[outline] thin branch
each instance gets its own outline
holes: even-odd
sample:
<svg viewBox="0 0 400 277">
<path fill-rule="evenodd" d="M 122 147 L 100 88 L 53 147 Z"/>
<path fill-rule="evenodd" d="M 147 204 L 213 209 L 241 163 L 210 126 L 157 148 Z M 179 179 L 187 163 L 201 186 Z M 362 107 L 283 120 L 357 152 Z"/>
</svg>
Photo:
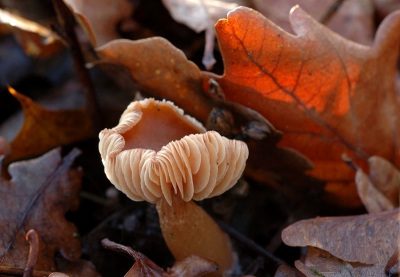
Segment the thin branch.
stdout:
<svg viewBox="0 0 400 277">
<path fill-rule="evenodd" d="M 106 238 L 101 241 L 102 246 L 107 249 L 112 251 L 121 253 L 135 260 L 139 260 L 143 258 L 142 257 L 140 253 L 127 246 L 122 245 L 109 240 L 110 239 Z"/>
<path fill-rule="evenodd" d="M 349 167 L 355 171 L 359 170 L 358 169 L 358 167 L 349 156 L 345 153 L 343 153 L 341 157 L 343 162 L 345 162 Z"/>
<path fill-rule="evenodd" d="M 279 266 L 286 263 L 282 260 L 260 246 L 250 239 L 240 233 L 228 225 L 221 221 L 216 220 L 218 221 L 219 226 L 231 236 L 242 243 L 255 251 L 259 254 L 274 262 L 277 266 Z"/>
<path fill-rule="evenodd" d="M 325 13 L 320 19 L 319 22 L 325 25 L 327 24 L 332 17 L 337 11 L 345 0 L 335 0 L 329 7 L 327 11 Z"/>
</svg>

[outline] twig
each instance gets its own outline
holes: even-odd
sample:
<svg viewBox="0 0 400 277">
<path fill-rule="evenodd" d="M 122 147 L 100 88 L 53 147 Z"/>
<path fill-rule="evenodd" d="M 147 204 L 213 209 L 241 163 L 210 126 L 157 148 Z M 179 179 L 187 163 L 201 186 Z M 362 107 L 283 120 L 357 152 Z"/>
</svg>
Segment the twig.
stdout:
<svg viewBox="0 0 400 277">
<path fill-rule="evenodd" d="M 140 271 L 140 276 L 155 276 L 168 277 L 172 277 L 172 276 L 164 272 L 164 270 L 156 265 L 156 264 L 143 254 L 132 249 L 132 248 L 110 241 L 107 237 L 101 241 L 102 246 L 107 249 L 114 251 L 119 252 L 132 258 L 135 260 L 135 263 L 129 272 L 124 276 L 136 276 L 136 274 L 130 275 L 131 271 L 135 272 Z"/>
<path fill-rule="evenodd" d="M 293 217 L 289 217 L 283 225 L 281 225 L 277 232 L 275 234 L 269 242 L 267 246 L 264 248 L 268 251 L 272 253 L 274 253 L 282 243 L 281 232 L 282 234 L 283 229 L 290 225 L 291 224 L 295 221 Z"/>
<path fill-rule="evenodd" d="M 107 201 L 109 200 L 105 198 L 94 194 L 83 190 L 80 193 L 80 197 L 88 200 L 94 203 L 104 206 L 110 206 L 110 201 Z"/>
<path fill-rule="evenodd" d="M 23 276 L 24 272 L 24 269 L 19 268 L 11 267 L 0 265 L 0 276 L 5 276 L 9 277 L 14 276 Z M 33 272 L 31 276 L 36 277 L 50 276 L 51 272 L 33 270 Z"/>
<path fill-rule="evenodd" d="M 332 17 L 337 11 L 340 7 L 344 1 L 345 0 L 335 0 L 329 7 L 327 11 L 325 13 L 320 19 L 319 22 L 325 25 L 327 24 Z"/>
<path fill-rule="evenodd" d="M 102 246 L 107 249 L 110 250 L 121 253 L 135 260 L 139 260 L 142 258 L 139 252 L 135 251 L 131 248 L 127 246 L 122 245 L 109 240 L 110 239 L 106 238 L 101 241 Z"/>
<path fill-rule="evenodd" d="M 253 260 L 249 266 L 243 271 L 243 275 L 245 276 L 247 275 L 254 276 L 257 271 L 261 268 L 263 267 L 264 262 L 264 258 L 260 256 L 259 256 L 254 260 Z"/>
<path fill-rule="evenodd" d="M 122 212 L 118 211 L 110 215 L 104 219 L 95 227 L 88 233 L 84 236 L 84 240 L 87 237 L 89 237 L 94 234 L 98 231 L 105 227 L 108 223 L 122 215 Z"/>
<path fill-rule="evenodd" d="M 37 233 L 32 229 L 31 228 L 26 235 L 26 240 L 28 240 L 30 244 L 30 246 L 28 258 L 24 271 L 23 277 L 32 277 L 33 275 L 34 266 L 35 266 L 37 260 L 39 247 L 39 239 Z"/>
<path fill-rule="evenodd" d="M 344 162 L 351 168 L 355 171 L 359 170 L 358 169 L 358 167 L 349 156 L 345 153 L 343 153 L 341 157 L 343 162 Z"/>
<path fill-rule="evenodd" d="M 266 250 L 262 247 L 257 244 L 253 241 L 240 233 L 228 225 L 221 221 L 217 220 L 218 223 L 220 227 L 230 235 L 239 241 L 255 251 L 261 255 L 271 260 L 278 266 L 279 266 L 286 263 L 282 260 Z"/>
<path fill-rule="evenodd" d="M 60 26 L 52 26 L 52 29 L 60 35 L 68 44 L 71 51 L 75 67 L 83 87 L 85 94 L 88 110 L 92 119 L 94 129 L 97 133 L 101 130 L 102 122 L 98 106 L 98 102 L 96 98 L 94 86 L 87 69 L 85 66 L 85 60 L 79 43 L 74 28 L 76 24 L 75 18 L 69 9 L 62 0 L 52 0 L 54 8 L 55 8 Z"/>
</svg>

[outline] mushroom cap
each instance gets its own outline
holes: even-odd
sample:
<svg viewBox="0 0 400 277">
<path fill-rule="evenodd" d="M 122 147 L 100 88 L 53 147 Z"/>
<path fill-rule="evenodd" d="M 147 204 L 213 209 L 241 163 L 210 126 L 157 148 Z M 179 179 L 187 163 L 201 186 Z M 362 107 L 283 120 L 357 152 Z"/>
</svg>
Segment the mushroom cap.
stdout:
<svg viewBox="0 0 400 277">
<path fill-rule="evenodd" d="M 243 172 L 248 155 L 248 149 L 246 144 L 240 141 L 230 140 L 213 131 L 200 134 L 192 134 L 206 131 L 204 127 L 194 119 L 184 114 L 182 110 L 169 101 L 157 101 L 153 99 L 147 99 L 131 103 L 121 117 L 119 124 L 112 129 L 106 129 L 100 132 L 99 148 L 107 176 L 114 185 L 132 199 L 136 201 L 145 200 L 152 203 L 157 202 L 159 198 L 164 197 L 168 203 L 172 206 L 172 193 L 180 195 L 184 201 L 199 200 L 221 194 L 235 184 Z"/>
</svg>

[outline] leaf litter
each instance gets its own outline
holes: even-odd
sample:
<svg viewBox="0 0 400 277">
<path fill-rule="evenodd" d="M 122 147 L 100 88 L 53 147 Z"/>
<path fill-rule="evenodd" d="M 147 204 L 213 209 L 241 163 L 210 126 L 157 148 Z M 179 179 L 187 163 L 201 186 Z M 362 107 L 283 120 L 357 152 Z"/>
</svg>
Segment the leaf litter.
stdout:
<svg viewBox="0 0 400 277">
<path fill-rule="evenodd" d="M 399 38 L 396 34 L 400 21 L 398 12 L 391 15 L 381 24 L 374 43 L 370 48 L 346 40 L 316 22 L 299 8 L 292 9 L 290 20 L 296 35 L 287 33 L 254 11 L 246 8 L 239 8 L 229 13 L 226 20 L 220 20 L 215 27 L 225 67 L 223 76 L 203 72 L 165 39 L 153 38 L 131 42 L 127 40 L 116 40 L 120 35 L 117 30 L 135 9 L 119 9 L 107 24 L 107 32 L 97 28 L 105 19 L 95 14 L 106 6 L 95 11 L 89 4 L 86 11 L 79 10 L 80 1 L 70 1 L 79 19 L 88 32 L 94 46 L 100 58 L 99 62 L 128 68 L 132 79 L 124 80 L 140 89 L 144 94 L 170 99 L 213 129 L 229 137 L 247 141 L 251 153 L 246 175 L 250 183 L 250 193 L 258 190 L 253 181 L 269 185 L 273 191 L 283 192 L 282 197 L 294 202 L 288 205 L 289 210 L 308 199 L 312 190 L 320 191 L 325 182 L 325 196 L 316 195 L 320 202 L 311 216 L 315 216 L 321 206 L 334 204 L 346 209 L 360 206 L 361 200 L 371 214 L 346 217 L 315 218 L 295 223 L 283 231 L 283 241 L 292 246 L 308 246 L 307 254 L 299 261 L 294 262 L 299 272 L 285 265 L 280 267 L 276 276 L 367 276 L 388 276 L 398 274 L 398 243 L 399 223 L 398 198 L 398 181 L 399 153 L 396 143 L 399 129 L 398 102 L 395 83 Z M 70 276 L 96 276 L 93 270 L 89 273 L 72 268 L 92 268 L 83 261 L 69 263 L 65 258 L 57 263 L 58 269 Z M 137 274 L 151 262 L 142 256 L 143 263 L 136 263 L 128 273 Z M 53 147 L 84 140 L 77 138 L 59 142 L 32 155 L 39 155 Z M 344 152 L 350 156 L 357 173 L 340 159 Z M 254 199 L 251 194 L 236 199 L 237 208 L 243 209 L 242 201 Z M 152 264 L 155 274 L 173 274 Z M 225 218 L 235 220 L 239 213 L 236 209 Z M 3 142 L 3 154 L 10 155 L 8 144 Z M 255 225 L 246 219 L 242 231 Z M 176 276 L 187 276 L 181 267 Z M 264 200 L 276 204 L 272 198 L 264 196 Z M 48 262 L 54 263 L 54 249 Z M 22 269 L 26 263 L 22 263 L 14 268 Z M 268 214 L 264 216 L 268 222 L 272 216 Z M 241 252 L 241 260 L 247 256 Z M 213 25 L 207 22 L 208 30 Z M 299 187 L 304 191 L 298 195 Z M 29 154 L 18 159 L 25 159 Z"/>
<path fill-rule="evenodd" d="M 28 229 L 35 229 L 39 236 L 41 250 L 36 263 L 35 270 L 49 271 L 55 267 L 54 254 L 59 251 L 66 260 L 77 261 L 81 254 L 81 245 L 79 240 L 73 237 L 78 232 L 75 226 L 63 217 L 67 211 L 76 209 L 79 202 L 79 193 L 81 182 L 82 170 L 70 168 L 74 160 L 79 154 L 79 150 L 74 150 L 68 155 L 62 158 L 60 154 L 60 149 L 56 149 L 35 160 L 16 162 L 10 165 L 8 169 L 12 180 L 1 178 L 1 185 L 2 195 L 8 195 L 1 202 L 0 217 L 1 235 L 0 260 L 2 265 L 17 268 L 24 268 L 28 257 L 29 245 L 24 238 Z"/>
</svg>

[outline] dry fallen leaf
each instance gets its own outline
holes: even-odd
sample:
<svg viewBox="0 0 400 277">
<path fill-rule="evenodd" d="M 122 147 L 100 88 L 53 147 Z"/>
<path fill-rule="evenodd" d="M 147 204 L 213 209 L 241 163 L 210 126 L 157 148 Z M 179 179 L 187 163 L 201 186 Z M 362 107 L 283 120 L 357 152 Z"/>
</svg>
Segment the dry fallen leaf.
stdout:
<svg viewBox="0 0 400 277">
<path fill-rule="evenodd" d="M 52 56 L 62 48 L 62 44 L 59 37 L 55 33 L 48 29 L 32 21 L 11 13 L 5 10 L 0 9 L 0 25 L 5 26 L 11 29 L 14 34 L 17 41 L 19 43 L 26 54 L 35 57 L 40 57 L 42 58 Z"/>
<path fill-rule="evenodd" d="M 181 50 L 177 49 L 168 40 L 159 37 L 155 37 L 147 39 L 132 41 L 123 39 L 119 40 L 115 40 L 96 49 L 100 58 L 104 61 L 119 64 L 129 69 L 131 74 L 131 78 L 145 90 L 154 93 L 158 96 L 172 100 L 176 105 L 182 108 L 188 113 L 197 118 L 205 122 L 213 106 L 209 99 L 202 93 L 201 80 L 201 72 L 195 64 L 187 59 Z M 168 96 L 175 95 L 174 99 Z M 187 102 L 190 98 L 190 103 Z"/>
<path fill-rule="evenodd" d="M 346 38 L 359 43 L 369 45 L 373 42 L 374 26 L 374 6 L 371 0 L 348 0 L 342 2 L 339 8 L 332 17 L 326 24 L 328 28 Z M 288 19 L 288 14 L 293 6 L 298 5 L 315 19 L 320 20 L 332 5 L 337 4 L 337 0 L 327 0 L 323 1 L 313 0 L 287 0 L 283 1 L 263 0 L 253 0 L 254 8 L 281 28 L 290 33 L 292 32 L 291 24 Z"/>
<path fill-rule="evenodd" d="M 369 214 L 372 213 L 380 212 L 392 209 L 395 207 L 382 192 L 377 189 L 371 181 L 367 174 L 366 175 L 362 169 L 358 169 L 356 175 L 355 180 L 359 196 Z"/>
<path fill-rule="evenodd" d="M 378 156 L 373 156 L 368 159 L 370 173 L 368 177 L 361 168 L 357 169 L 355 180 L 360 198 L 369 213 L 379 212 L 392 209 L 399 206 L 400 192 L 400 174 L 399 170 L 386 160 Z"/>
<path fill-rule="evenodd" d="M 107 239 L 103 239 L 102 242 L 103 247 L 113 251 L 120 252 L 134 259 L 135 262 L 131 269 L 126 273 L 125 277 L 199 277 L 211 272 L 215 271 L 219 268 L 216 263 L 210 260 L 194 255 L 189 256 L 177 262 L 166 272 L 143 254 L 132 249 L 132 248 L 115 243 Z"/>
<path fill-rule="evenodd" d="M 384 194 L 392 204 L 394 207 L 398 207 L 400 204 L 400 174 L 399 169 L 394 166 L 393 164 L 382 158 L 378 156 L 373 156 L 368 159 L 369 168 L 369 172 L 370 179 L 376 188 Z"/>
<path fill-rule="evenodd" d="M 55 149 L 38 158 L 28 161 L 15 162 L 8 167 L 11 177 L 10 181 L 0 177 L 0 193 L 4 196 L 0 204 L 0 265 L 14 268 L 24 268 L 28 256 L 29 244 L 25 239 L 26 232 L 30 229 L 35 229 L 39 236 L 40 249 L 35 268 L 40 271 L 50 271 L 55 268 L 54 254 L 59 251 L 63 257 L 71 261 L 76 261 L 81 256 L 81 248 L 80 241 L 77 237 L 77 228 L 64 218 L 65 212 L 77 209 L 79 202 L 79 193 L 81 182 L 82 170 L 70 168 L 75 159 L 79 155 L 79 151 L 75 149 L 62 159 L 59 149 Z"/>
<path fill-rule="evenodd" d="M 378 266 L 384 268 L 392 255 L 396 251 L 400 245 L 400 209 L 398 209 L 383 212 L 356 216 L 316 218 L 297 222 L 284 229 L 282 233 L 282 239 L 284 243 L 290 246 L 311 246 L 328 252 L 337 258 L 349 263 L 361 263 L 365 266 Z"/>
<path fill-rule="evenodd" d="M 400 255 L 399 248 L 391 257 L 386 265 L 385 270 L 385 274 L 390 277 L 395 277 L 399 275 L 400 273 Z"/>
<path fill-rule="evenodd" d="M 392 13 L 380 26 L 373 47 L 368 47 L 348 41 L 317 22 L 299 8 L 293 8 L 290 15 L 290 20 L 297 35 L 288 34 L 256 11 L 241 7 L 229 13 L 228 18 L 217 23 L 216 30 L 225 67 L 225 74 L 220 77 L 205 72 L 204 85 L 206 92 L 210 76 L 221 85 L 227 100 L 237 102 L 257 111 L 270 121 L 277 128 L 285 133 L 280 145 L 294 148 L 307 156 L 316 166 L 310 173 L 314 176 L 328 182 L 326 189 L 332 196 L 326 199 L 340 205 L 353 206 L 360 205 L 353 179 L 355 174 L 341 159 L 341 153 L 348 153 L 357 163 L 365 167 L 367 158 L 373 155 L 378 155 L 400 167 L 400 153 L 398 145 L 400 126 L 400 105 L 395 89 L 396 66 L 398 54 L 400 19 L 400 12 Z"/>
<path fill-rule="evenodd" d="M 339 277 L 371 276 L 372 277 L 387 277 L 384 273 L 384 265 L 371 265 L 359 263 L 353 263 L 347 262 L 333 256 L 327 252 L 313 247 L 309 247 L 305 258 L 304 262 L 298 261 L 294 262 L 297 269 L 298 269 L 308 277 L 322 276 Z"/>
<path fill-rule="evenodd" d="M 200 32 L 205 31 L 205 47 L 203 59 L 202 61 L 206 69 L 210 70 L 216 62 L 213 54 L 215 35 L 214 26 L 217 21 L 222 18 L 225 18 L 227 13 L 238 6 L 236 3 L 228 3 L 224 1 L 214 0 L 187 0 L 183 1 L 179 0 L 162 0 L 163 4 L 168 10 L 173 18 L 178 22 L 184 24 L 193 30 L 199 33 Z"/>
<path fill-rule="evenodd" d="M 63 0 L 75 14 L 78 20 L 85 30 L 91 41 L 91 42 L 94 47 L 100 46 L 114 39 L 121 38 L 117 31 L 117 25 L 123 20 L 130 17 L 133 11 L 133 7 L 129 0 L 124 0 L 112 1 L 108 0 Z"/>
<path fill-rule="evenodd" d="M 37 105 L 29 98 L 17 92 L 9 87 L 10 92 L 20 103 L 24 111 L 25 116 L 24 123 L 18 134 L 11 143 L 11 154 L 5 158 L 6 163 L 44 153 L 49 150 L 57 146 L 66 145 L 92 137 L 94 133 L 91 119 L 87 110 L 83 109 L 67 110 L 60 110 L 56 111 L 48 110 Z"/>
</svg>

